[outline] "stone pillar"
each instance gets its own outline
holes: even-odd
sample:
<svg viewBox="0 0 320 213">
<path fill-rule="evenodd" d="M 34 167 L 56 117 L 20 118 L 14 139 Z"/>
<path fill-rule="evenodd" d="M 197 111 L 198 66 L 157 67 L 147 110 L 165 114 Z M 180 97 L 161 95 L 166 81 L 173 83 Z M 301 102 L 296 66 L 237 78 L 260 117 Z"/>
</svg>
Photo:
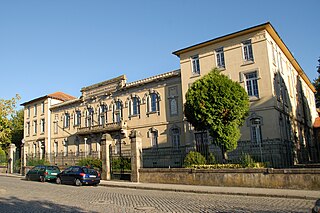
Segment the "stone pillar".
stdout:
<svg viewBox="0 0 320 213">
<path fill-rule="evenodd" d="M 106 134 L 103 135 L 101 139 L 102 160 L 102 174 L 101 178 L 104 180 L 110 180 L 111 178 L 110 161 L 110 145 L 111 145 L 113 140 L 111 136 L 111 135 L 106 133 Z"/>
<path fill-rule="evenodd" d="M 136 130 L 132 130 L 129 136 L 131 141 L 131 181 L 134 182 L 139 182 L 139 170 L 141 167 L 141 163 L 142 145 L 142 137 L 140 132 Z"/>
<path fill-rule="evenodd" d="M 26 147 L 24 139 L 22 139 L 21 148 L 20 159 L 21 157 L 21 167 L 20 171 L 21 175 L 25 175 L 25 172 L 26 162 L 27 164 L 26 159 L 26 150 L 25 145 Z"/>
<path fill-rule="evenodd" d="M 9 149 L 8 164 L 8 173 L 13 173 L 13 165 L 14 161 L 13 163 L 15 152 L 16 152 L 16 148 L 15 144 L 10 144 Z"/>
</svg>

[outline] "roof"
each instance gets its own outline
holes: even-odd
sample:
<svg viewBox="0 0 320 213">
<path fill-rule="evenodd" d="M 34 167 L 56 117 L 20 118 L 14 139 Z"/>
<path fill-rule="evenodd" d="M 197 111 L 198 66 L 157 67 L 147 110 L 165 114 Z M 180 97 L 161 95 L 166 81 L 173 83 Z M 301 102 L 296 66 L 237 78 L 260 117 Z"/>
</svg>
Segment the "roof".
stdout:
<svg viewBox="0 0 320 213">
<path fill-rule="evenodd" d="M 66 101 L 76 99 L 76 97 L 72 96 L 62 92 L 57 92 L 47 95 L 39 97 L 23 103 L 20 105 L 24 106 L 33 102 L 39 101 L 43 99 L 50 98 L 56 99 L 62 101 Z"/>
<path fill-rule="evenodd" d="M 320 128 L 320 117 L 317 117 L 315 120 L 313 127 L 314 125 L 314 128 Z"/>
<path fill-rule="evenodd" d="M 168 72 L 157 75 L 143 79 L 139 80 L 129 83 L 126 84 L 125 87 L 127 89 L 131 87 L 138 86 L 145 84 L 162 79 L 165 79 L 177 76 L 180 76 L 180 69 L 176 70 L 175 70 Z"/>
<path fill-rule="evenodd" d="M 250 33 L 257 31 L 264 30 L 266 30 L 274 40 L 285 55 L 292 64 L 297 71 L 298 73 L 304 80 L 313 92 L 317 92 L 316 91 L 314 87 L 309 78 L 308 78 L 303 70 L 292 54 L 279 35 L 273 27 L 270 22 L 267 22 L 262 24 L 255 26 L 223 36 L 216 38 L 197 44 L 178 50 L 173 52 L 173 54 L 179 57 L 182 54 L 199 48 L 230 39 Z"/>
</svg>

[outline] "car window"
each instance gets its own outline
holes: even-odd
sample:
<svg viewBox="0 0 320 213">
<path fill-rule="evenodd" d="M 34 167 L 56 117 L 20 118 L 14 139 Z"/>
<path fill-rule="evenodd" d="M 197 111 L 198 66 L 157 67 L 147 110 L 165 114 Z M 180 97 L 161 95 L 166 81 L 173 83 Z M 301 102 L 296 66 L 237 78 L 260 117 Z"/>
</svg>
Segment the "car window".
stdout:
<svg viewBox="0 0 320 213">
<path fill-rule="evenodd" d="M 97 172 L 93 169 L 85 167 L 81 168 L 83 169 L 84 173 L 89 174 L 97 174 Z"/>
<path fill-rule="evenodd" d="M 47 166 L 47 170 L 58 170 L 60 169 L 56 166 Z"/>
<path fill-rule="evenodd" d="M 64 173 L 68 173 L 71 172 L 72 168 L 73 167 L 70 167 L 66 169 L 65 168 Z"/>
<path fill-rule="evenodd" d="M 78 172 L 80 168 L 78 167 L 74 167 L 72 170 L 72 172 L 76 173 L 77 172 Z"/>
</svg>

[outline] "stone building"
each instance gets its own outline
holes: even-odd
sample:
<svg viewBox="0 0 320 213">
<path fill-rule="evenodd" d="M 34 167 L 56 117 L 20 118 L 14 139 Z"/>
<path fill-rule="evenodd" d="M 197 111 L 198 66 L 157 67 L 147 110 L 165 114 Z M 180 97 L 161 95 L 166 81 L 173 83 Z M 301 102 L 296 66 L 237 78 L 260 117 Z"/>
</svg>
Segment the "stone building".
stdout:
<svg viewBox="0 0 320 213">
<path fill-rule="evenodd" d="M 25 153 L 50 153 L 50 159 L 59 155 L 66 156 L 70 155 L 76 156 L 81 153 L 85 155 L 100 155 L 101 139 L 105 133 L 110 134 L 113 140 L 112 149 L 113 153 L 129 149 L 130 141 L 128 135 L 131 130 L 141 131 L 143 148 L 153 150 L 168 148 L 172 150 L 179 150 L 184 149 L 185 153 L 191 148 L 201 152 L 206 156 L 212 151 L 218 160 L 221 153 L 218 147 L 211 144 L 215 140 L 209 137 L 206 132 L 195 132 L 185 119 L 183 113 L 183 105 L 188 87 L 195 81 L 216 67 L 220 69 L 221 73 L 238 82 L 246 89 L 250 98 L 250 114 L 245 123 L 241 128 L 241 137 L 237 150 L 230 153 L 230 159 L 239 157 L 243 152 L 251 154 L 259 160 L 270 162 L 274 165 L 283 167 L 298 163 L 314 161 L 319 154 L 315 152 L 315 143 L 313 139 L 313 124 L 317 116 L 314 97 L 315 90 L 309 79 L 270 23 L 260 25 L 187 47 L 172 53 L 180 58 L 180 69 L 144 79 L 129 83 L 124 75 L 89 86 L 81 88 L 82 97 L 76 98 L 66 95 L 64 99 L 53 95 L 49 95 L 29 101 L 23 104 L 25 111 Z M 30 130 L 31 126 L 40 128 L 43 134 L 38 132 L 31 134 Z M 42 109 L 42 102 L 45 109 L 42 115 L 29 115 Z M 41 129 L 45 123 L 46 128 Z"/>
</svg>

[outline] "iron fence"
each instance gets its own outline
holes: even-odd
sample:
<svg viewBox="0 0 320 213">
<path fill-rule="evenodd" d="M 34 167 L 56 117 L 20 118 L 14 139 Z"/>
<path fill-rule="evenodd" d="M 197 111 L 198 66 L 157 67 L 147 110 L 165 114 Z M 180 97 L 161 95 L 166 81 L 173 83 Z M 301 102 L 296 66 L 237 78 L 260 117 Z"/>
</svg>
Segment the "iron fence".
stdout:
<svg viewBox="0 0 320 213">
<path fill-rule="evenodd" d="M 68 153 L 47 153 L 43 154 L 39 153 L 34 154 L 30 154 L 26 156 L 27 166 L 33 166 L 37 164 L 45 164 L 47 163 L 60 166 L 67 166 L 76 165 L 82 160 L 87 158 L 100 159 L 101 159 L 101 152 L 92 152 L 88 153 L 84 152 L 70 152 Z"/>
<path fill-rule="evenodd" d="M 175 148 L 171 147 L 151 148 L 146 148 L 142 150 L 142 164 L 144 168 L 180 168 L 183 166 L 183 162 L 186 155 L 189 151 L 194 149 L 193 147 L 187 146 L 181 146 L 183 147 Z"/>
</svg>

